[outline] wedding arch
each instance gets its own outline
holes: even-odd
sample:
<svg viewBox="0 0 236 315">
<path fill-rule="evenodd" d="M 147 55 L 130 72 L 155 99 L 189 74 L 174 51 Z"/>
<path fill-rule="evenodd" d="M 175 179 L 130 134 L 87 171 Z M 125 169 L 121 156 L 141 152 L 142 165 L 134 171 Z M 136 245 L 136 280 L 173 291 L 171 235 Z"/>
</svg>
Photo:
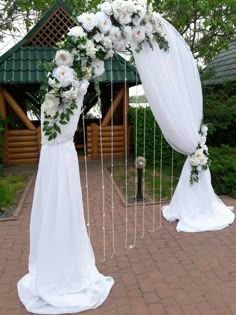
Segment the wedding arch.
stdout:
<svg viewBox="0 0 236 315">
<path fill-rule="evenodd" d="M 104 2 L 97 8 L 97 12 L 84 13 L 77 17 L 77 26 L 71 28 L 62 42 L 58 43 L 58 50 L 54 60 L 50 66 L 48 77 L 48 87 L 42 107 L 46 118 L 43 124 L 43 131 L 50 141 L 56 142 L 62 127 L 68 123 L 78 105 L 77 98 L 85 95 L 89 84 L 88 80 L 102 75 L 104 71 L 104 59 L 110 59 L 116 51 L 121 52 L 128 48 L 132 53 L 140 76 L 147 99 L 156 120 L 165 138 L 173 149 L 187 156 L 176 190 L 169 205 L 162 208 L 163 215 L 168 221 L 179 220 L 176 231 L 195 232 L 218 230 L 223 229 L 234 221 L 234 214 L 216 195 L 212 187 L 209 168 L 208 149 L 206 145 L 207 135 L 207 126 L 202 124 L 203 112 L 201 83 L 196 63 L 188 46 L 175 28 L 157 13 L 152 11 L 151 7 L 147 7 L 140 4 L 135 0 L 116 0 Z"/>
</svg>

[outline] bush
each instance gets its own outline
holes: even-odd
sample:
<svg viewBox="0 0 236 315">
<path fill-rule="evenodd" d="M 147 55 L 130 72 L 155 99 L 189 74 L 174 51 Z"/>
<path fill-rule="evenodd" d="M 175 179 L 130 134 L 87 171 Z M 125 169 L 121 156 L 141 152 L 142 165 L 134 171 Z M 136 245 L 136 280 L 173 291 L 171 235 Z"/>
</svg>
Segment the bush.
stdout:
<svg viewBox="0 0 236 315">
<path fill-rule="evenodd" d="M 210 168 L 212 176 L 212 184 L 216 193 L 221 195 L 226 194 L 236 198 L 236 147 L 232 147 L 228 145 L 222 145 L 219 147 L 209 147 L 210 159 L 213 161 Z M 143 155 L 144 147 L 143 143 L 144 137 L 144 108 L 130 108 L 129 112 L 130 118 L 130 122 L 132 126 L 132 141 L 134 156 L 136 151 L 135 147 L 137 142 L 137 155 Z M 148 167 L 153 167 L 154 130 L 154 117 L 149 107 L 146 110 L 146 152 L 145 156 L 147 160 Z M 163 165 L 167 174 L 170 169 L 171 162 L 172 150 L 168 144 L 163 138 Z M 174 151 L 174 173 L 178 174 L 182 169 L 186 156 L 180 154 Z M 160 161 L 160 142 L 161 132 L 158 126 L 156 124 L 156 167 L 158 168 Z M 230 120 L 228 116 L 228 118 L 222 118 L 222 127 L 220 124 L 220 117 L 218 117 L 218 121 L 215 125 L 215 130 L 213 134 L 216 134 L 217 128 L 223 130 L 223 127 L 227 129 L 224 122 L 228 119 L 228 121 Z M 136 136 L 136 109 L 137 111 L 137 140 L 135 140 Z M 217 138 L 216 140 L 212 142 L 217 142 Z M 235 141 L 235 137 L 232 141 Z"/>
<path fill-rule="evenodd" d="M 212 184 L 216 193 L 220 195 L 228 195 L 232 197 L 236 197 L 236 175 L 235 177 L 236 171 L 236 148 L 225 145 L 220 146 L 222 147 L 210 147 L 209 149 L 210 157 L 212 161 L 210 168 L 212 179 Z"/>
<path fill-rule="evenodd" d="M 205 91 L 204 100 L 204 123 L 208 124 L 209 129 L 208 138 L 208 146 L 218 146 L 224 144 L 232 146 L 236 146 L 236 127 L 235 129 L 236 121 L 236 95 L 229 96 L 227 89 L 222 89 L 217 91 L 213 90 Z"/>
</svg>

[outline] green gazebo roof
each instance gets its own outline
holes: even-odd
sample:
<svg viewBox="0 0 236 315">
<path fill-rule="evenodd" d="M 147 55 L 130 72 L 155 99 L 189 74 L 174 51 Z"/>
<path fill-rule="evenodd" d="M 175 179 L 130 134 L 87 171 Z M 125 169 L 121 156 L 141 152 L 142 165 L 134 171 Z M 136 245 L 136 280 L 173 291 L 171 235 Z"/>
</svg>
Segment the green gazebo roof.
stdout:
<svg viewBox="0 0 236 315">
<path fill-rule="evenodd" d="M 43 70 L 42 63 L 52 61 L 55 55 L 55 44 L 62 39 L 63 35 L 75 24 L 71 18 L 72 11 L 60 0 L 51 7 L 41 19 L 23 39 L 12 48 L 0 57 L 0 84 L 30 84 L 41 83 L 46 74 L 45 70 Z M 125 60 L 121 56 L 117 55 L 113 58 L 112 65 L 112 74 L 113 82 L 124 82 L 125 78 Z M 129 86 L 135 85 L 136 83 L 140 84 L 140 80 L 136 73 L 136 68 L 127 62 L 126 65 L 126 75 Z M 107 60 L 105 63 L 105 72 L 102 78 L 102 82 L 111 82 L 111 61 Z"/>
<path fill-rule="evenodd" d="M 230 43 L 230 44 L 228 49 L 221 52 L 212 60 L 206 68 L 206 70 L 211 68 L 214 72 L 214 76 L 204 82 L 207 85 L 221 85 L 228 81 L 236 81 L 236 40 L 235 40 Z"/>
</svg>

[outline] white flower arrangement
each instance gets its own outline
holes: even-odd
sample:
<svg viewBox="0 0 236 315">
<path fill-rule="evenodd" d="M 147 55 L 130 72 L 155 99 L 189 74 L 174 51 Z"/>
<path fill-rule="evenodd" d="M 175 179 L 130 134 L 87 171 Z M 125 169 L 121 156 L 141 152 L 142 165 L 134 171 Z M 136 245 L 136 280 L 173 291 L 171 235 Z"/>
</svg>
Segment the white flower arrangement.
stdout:
<svg viewBox="0 0 236 315">
<path fill-rule="evenodd" d="M 101 76 L 105 70 L 104 64 L 104 60 L 112 57 L 115 51 L 126 51 L 130 41 L 134 41 L 137 45 L 136 52 L 141 51 L 143 42 L 148 42 L 151 48 L 155 40 L 159 45 L 160 49 L 168 50 L 168 43 L 165 36 L 162 24 L 158 15 L 149 8 L 142 6 L 135 0 L 114 0 L 112 1 L 106 1 L 98 6 L 98 12 L 95 13 L 87 12 L 77 16 L 78 25 L 71 28 L 66 35 L 64 40 L 57 45 L 59 49 L 56 53 L 54 61 L 49 71 L 48 83 L 46 95 L 42 107 L 44 111 L 45 115 L 43 130 L 49 140 L 54 140 L 61 131 L 60 125 L 67 124 L 77 107 L 76 100 L 78 96 L 86 93 L 89 84 L 87 80 Z"/>
<path fill-rule="evenodd" d="M 208 149 L 206 145 L 207 135 L 208 128 L 207 125 L 202 125 L 200 131 L 199 130 L 200 137 L 199 142 L 197 148 L 195 152 L 189 156 L 189 162 L 191 166 L 190 182 L 191 186 L 194 182 L 199 182 L 199 173 L 207 169 L 210 163 L 210 161 L 208 157 Z"/>
</svg>

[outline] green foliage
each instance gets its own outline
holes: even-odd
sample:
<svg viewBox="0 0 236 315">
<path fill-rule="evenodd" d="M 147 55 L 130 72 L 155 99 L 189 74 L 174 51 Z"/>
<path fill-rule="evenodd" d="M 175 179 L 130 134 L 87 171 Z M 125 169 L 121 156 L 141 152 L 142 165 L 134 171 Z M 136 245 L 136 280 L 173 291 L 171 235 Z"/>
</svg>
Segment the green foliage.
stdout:
<svg viewBox="0 0 236 315">
<path fill-rule="evenodd" d="M 231 90 L 230 85 L 224 89 L 217 90 L 213 89 L 212 90 L 208 89 L 204 91 L 204 123 L 208 124 L 209 131 L 208 134 L 208 139 L 207 144 L 213 146 L 218 146 L 222 144 L 227 144 L 232 146 L 236 146 L 236 127 L 235 129 L 236 121 L 236 97 Z M 228 95 L 232 94 L 232 96 Z"/>
<path fill-rule="evenodd" d="M 147 103 L 147 100 L 145 95 L 138 95 L 140 96 L 135 97 L 137 96 L 132 96 L 129 98 L 129 102 L 132 103 Z"/>
<path fill-rule="evenodd" d="M 25 188 L 27 182 L 24 176 L 20 175 L 16 176 L 1 176 L 0 179 L 0 209 L 4 207 L 7 207 L 11 205 L 15 202 L 16 194 L 19 191 Z"/>
<path fill-rule="evenodd" d="M 3 135 L 4 137 L 4 132 L 7 128 L 8 122 L 9 124 L 9 119 L 3 119 L 0 113 L 0 173 L 1 175 L 1 170 L 3 166 L 1 160 L 2 162 L 2 154 L 4 138 Z"/>
<path fill-rule="evenodd" d="M 153 167 L 154 163 L 154 127 L 155 129 L 155 160 L 156 168 L 158 168 L 160 164 L 161 150 L 161 132 L 155 120 L 151 110 L 149 107 L 145 109 L 145 108 L 140 107 L 138 108 L 130 108 L 129 111 L 130 122 L 132 126 L 132 144 L 133 148 L 134 156 L 144 156 L 144 149 L 145 151 L 145 157 L 147 161 L 147 166 Z M 170 166 L 172 158 L 172 149 L 163 137 L 162 148 L 163 146 L 162 155 L 162 162 L 164 166 Z M 181 155 L 175 151 L 174 156 L 174 162 L 178 169 L 182 166 L 185 158 Z M 145 143 L 145 149 L 144 146 L 144 124 L 145 116 L 146 114 Z M 137 123 L 135 122 L 137 117 Z"/>
<path fill-rule="evenodd" d="M 192 51 L 197 59 L 202 58 L 206 64 L 221 50 L 226 47 L 235 34 L 236 16 L 236 1 L 234 0 L 185 0 L 149 0 L 148 2 L 169 21 L 173 24 L 189 44 Z"/>
<path fill-rule="evenodd" d="M 212 160 L 212 163 L 210 168 L 211 172 L 212 180 L 212 184 L 216 193 L 220 195 L 229 195 L 236 198 L 236 175 L 235 177 L 236 171 L 236 147 L 232 147 L 224 145 L 220 147 L 210 147 L 209 150 L 210 156 Z"/>
</svg>

